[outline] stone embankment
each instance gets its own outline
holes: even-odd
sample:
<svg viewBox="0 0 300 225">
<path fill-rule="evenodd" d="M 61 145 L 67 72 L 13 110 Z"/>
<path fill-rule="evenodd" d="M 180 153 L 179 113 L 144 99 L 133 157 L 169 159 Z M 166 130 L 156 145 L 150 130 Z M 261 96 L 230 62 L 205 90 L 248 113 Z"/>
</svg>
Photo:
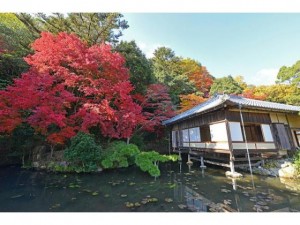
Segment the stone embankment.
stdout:
<svg viewBox="0 0 300 225">
<path fill-rule="evenodd" d="M 265 160 L 264 165 L 259 166 L 257 167 L 253 167 L 252 170 L 253 174 L 265 175 L 268 176 L 292 179 L 295 179 L 300 178 L 299 174 L 298 174 L 297 170 L 293 164 L 291 159 L 268 159 L 270 160 Z M 249 171 L 249 167 L 247 170 Z"/>
</svg>

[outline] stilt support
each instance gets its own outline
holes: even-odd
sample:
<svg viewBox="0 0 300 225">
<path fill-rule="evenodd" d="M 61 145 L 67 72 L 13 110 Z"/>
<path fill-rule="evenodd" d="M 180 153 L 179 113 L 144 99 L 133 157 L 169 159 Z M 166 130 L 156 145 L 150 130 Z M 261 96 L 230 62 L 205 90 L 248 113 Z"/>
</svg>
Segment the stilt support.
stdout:
<svg viewBox="0 0 300 225">
<path fill-rule="evenodd" d="M 204 168 L 203 169 L 207 167 L 204 165 L 204 162 L 203 157 L 202 155 L 200 159 L 201 165 L 200 163 L 200 168 Z"/>
<path fill-rule="evenodd" d="M 190 154 L 188 154 L 188 159 L 187 163 L 188 165 L 192 165 L 194 163 L 191 161 Z"/>
<path fill-rule="evenodd" d="M 182 161 L 181 153 L 179 149 L 179 151 L 178 155 L 179 153 L 178 157 L 178 161 L 182 162 L 180 161 Z"/>
<path fill-rule="evenodd" d="M 232 171 L 226 171 L 225 175 L 228 177 L 235 178 L 242 177 L 242 174 L 241 174 L 237 172 L 235 172 L 234 163 L 234 162 L 231 158 L 230 161 L 230 170 Z"/>
</svg>

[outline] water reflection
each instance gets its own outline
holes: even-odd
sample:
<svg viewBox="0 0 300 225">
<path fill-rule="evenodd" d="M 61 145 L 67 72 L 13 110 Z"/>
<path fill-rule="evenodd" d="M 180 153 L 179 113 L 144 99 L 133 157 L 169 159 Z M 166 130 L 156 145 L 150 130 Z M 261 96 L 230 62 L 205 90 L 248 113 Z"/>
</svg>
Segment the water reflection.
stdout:
<svg viewBox="0 0 300 225">
<path fill-rule="evenodd" d="M 244 178 L 226 178 L 224 169 L 208 167 L 202 170 L 197 163 L 189 167 L 184 161 L 179 163 L 160 165 L 161 176 L 157 178 L 152 178 L 134 167 L 97 174 L 58 174 L 26 170 L 22 170 L 18 168 L 9 168 L 0 170 L 0 211 L 4 212 L 15 211 L 31 211 L 35 212 L 39 211 L 80 212 L 196 212 L 254 212 L 287 211 L 291 212 L 300 210 L 300 190 L 291 188 L 299 186 L 300 181 L 288 181 L 277 178 L 258 176 L 253 177 L 257 189 L 253 189 L 251 177 L 244 173 Z"/>
<path fill-rule="evenodd" d="M 238 212 L 251 211 L 258 212 L 275 211 L 295 212 L 300 210 L 300 182 L 296 180 L 272 178 L 268 177 L 252 176 L 245 174 L 245 178 L 228 178 L 212 176 L 210 172 L 206 173 L 206 169 L 199 169 L 191 165 L 187 165 L 188 173 L 182 173 L 182 163 L 179 163 L 179 175 L 184 176 L 178 180 L 183 180 L 187 181 L 183 183 L 174 178 L 174 182 L 177 184 L 174 190 L 174 198 L 181 196 L 178 200 L 184 202 L 187 209 L 194 212 Z M 226 183 L 231 185 L 221 185 L 221 190 L 213 192 L 216 186 L 211 186 L 211 191 L 214 193 L 213 198 L 209 197 L 209 192 L 203 195 L 201 190 L 207 189 L 207 187 L 203 188 L 200 186 L 205 186 L 205 184 L 208 179 L 212 179 L 229 180 Z M 194 180 L 195 178 L 199 185 L 194 185 L 190 178 L 186 177 L 192 175 Z M 299 193 L 290 193 L 285 190 L 297 191 Z M 271 180 L 276 185 L 270 185 Z M 285 186 L 279 185 L 278 180 Z M 211 199 L 217 199 L 215 202 Z M 181 199 L 183 195 L 185 199 Z"/>
</svg>

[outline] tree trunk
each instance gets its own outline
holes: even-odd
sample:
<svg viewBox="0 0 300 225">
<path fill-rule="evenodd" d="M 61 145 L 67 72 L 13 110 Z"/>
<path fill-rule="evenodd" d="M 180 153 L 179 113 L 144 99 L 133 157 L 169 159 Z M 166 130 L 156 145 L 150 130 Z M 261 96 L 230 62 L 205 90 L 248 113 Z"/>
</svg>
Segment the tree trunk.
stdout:
<svg viewBox="0 0 300 225">
<path fill-rule="evenodd" d="M 54 150 L 54 146 L 52 144 L 50 148 L 51 148 L 50 158 L 52 159 Z"/>
<path fill-rule="evenodd" d="M 127 140 L 127 146 L 130 142 L 130 137 L 128 137 Z"/>
</svg>

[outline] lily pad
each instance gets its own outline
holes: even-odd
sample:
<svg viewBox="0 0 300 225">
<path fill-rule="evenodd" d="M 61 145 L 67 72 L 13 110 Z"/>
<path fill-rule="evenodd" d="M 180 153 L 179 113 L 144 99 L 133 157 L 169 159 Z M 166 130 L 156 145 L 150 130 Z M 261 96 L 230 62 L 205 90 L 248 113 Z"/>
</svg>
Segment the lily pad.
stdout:
<svg viewBox="0 0 300 225">
<path fill-rule="evenodd" d="M 57 208 L 61 206 L 61 204 L 57 203 L 59 204 L 55 204 L 50 207 L 52 208 Z"/>
<path fill-rule="evenodd" d="M 95 196 L 99 195 L 99 193 L 97 192 L 93 192 L 92 195 Z"/>
<path fill-rule="evenodd" d="M 148 200 L 150 200 L 150 202 L 158 202 L 158 199 L 156 198 L 152 198 Z"/>
<path fill-rule="evenodd" d="M 227 199 L 229 200 L 224 200 L 224 202 L 223 200 L 224 204 L 228 205 L 232 204 L 231 201 L 232 200 Z"/>
<path fill-rule="evenodd" d="M 169 198 L 166 198 L 164 199 L 166 203 L 167 201 L 168 203 L 173 202 L 173 199 Z"/>
<path fill-rule="evenodd" d="M 111 196 L 109 194 L 105 194 L 105 195 L 103 196 L 107 198 Z"/>
<path fill-rule="evenodd" d="M 129 185 L 130 186 L 132 186 L 136 184 L 134 182 L 130 182 Z"/>
<path fill-rule="evenodd" d="M 186 206 L 188 205 L 180 204 L 177 206 L 181 209 L 184 209 L 188 207 Z"/>
<path fill-rule="evenodd" d="M 221 192 L 226 193 L 230 193 L 231 191 L 227 189 L 221 189 Z"/>
<path fill-rule="evenodd" d="M 168 188 L 172 189 L 176 187 L 176 184 L 172 184 L 168 186 L 170 187 Z"/>
<path fill-rule="evenodd" d="M 78 199 L 74 197 L 70 200 L 75 200 Z"/>
<path fill-rule="evenodd" d="M 135 206 L 134 203 L 128 202 L 126 202 L 125 205 L 127 208 L 131 208 Z"/>
<path fill-rule="evenodd" d="M 135 207 L 140 207 L 142 205 L 138 202 L 137 202 L 135 203 L 134 204 Z"/>
<path fill-rule="evenodd" d="M 11 199 L 18 198 L 24 196 L 23 194 L 19 194 L 21 195 L 17 195 L 10 197 Z"/>
<path fill-rule="evenodd" d="M 119 195 L 123 198 L 128 196 L 126 194 L 123 194 Z"/>
</svg>

